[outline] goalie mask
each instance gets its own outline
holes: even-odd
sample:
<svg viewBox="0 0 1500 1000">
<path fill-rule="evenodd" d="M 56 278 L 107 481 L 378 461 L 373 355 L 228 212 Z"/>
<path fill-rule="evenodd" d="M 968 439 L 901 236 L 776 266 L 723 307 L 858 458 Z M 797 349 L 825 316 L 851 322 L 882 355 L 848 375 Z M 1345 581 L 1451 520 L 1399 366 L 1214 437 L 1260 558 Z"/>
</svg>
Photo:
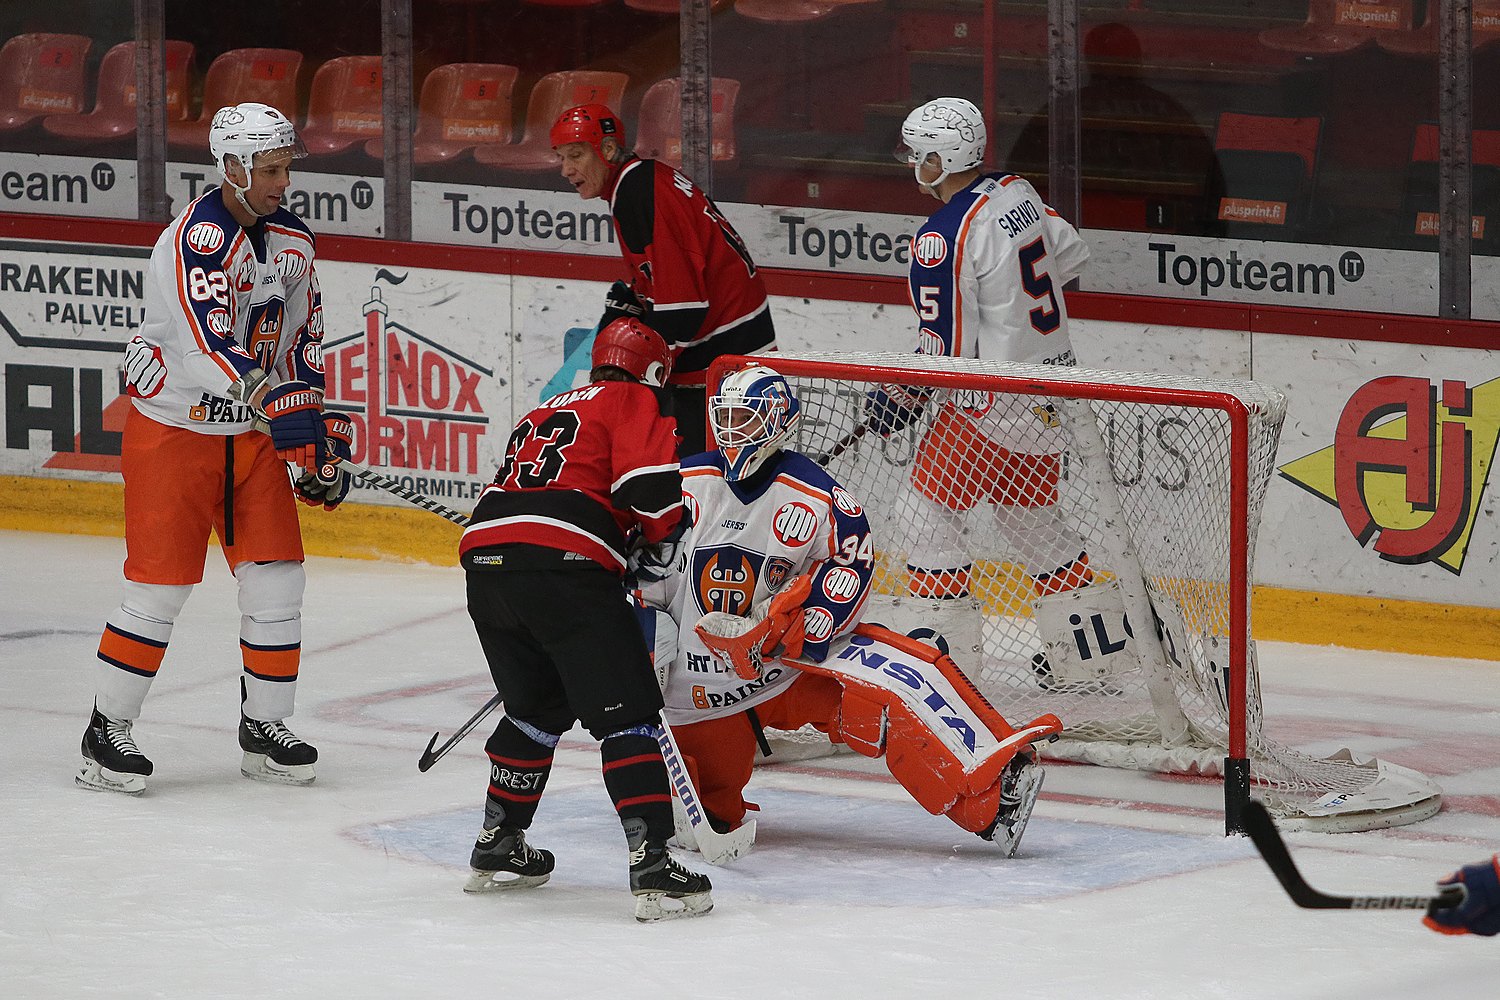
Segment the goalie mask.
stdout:
<svg viewBox="0 0 1500 1000">
<path fill-rule="evenodd" d="M 913 110 L 901 125 L 901 143 L 894 153 L 898 160 L 912 165 L 919 185 L 930 190 L 934 189 L 952 174 L 979 167 L 983 161 L 988 134 L 981 113 L 971 102 L 960 98 L 945 97 L 933 100 Z M 937 156 L 941 170 L 940 175 L 929 184 L 922 182 L 920 169 L 929 156 Z"/>
<path fill-rule="evenodd" d="M 670 349 L 659 334 L 636 317 L 623 317 L 613 321 L 599 331 L 595 339 L 591 356 L 591 367 L 611 366 L 623 370 L 640 382 L 656 387 L 664 386 L 671 372 L 673 360 Z"/>
<path fill-rule="evenodd" d="M 801 406 L 785 378 L 769 367 L 755 365 L 733 372 L 721 382 L 718 393 L 710 399 L 708 419 L 715 441 L 725 460 L 725 478 L 732 482 L 748 478 L 779 450 L 795 429 L 801 417 Z"/>
<path fill-rule="evenodd" d="M 307 152 L 293 125 L 281 112 L 265 104 L 248 102 L 219 109 L 212 119 L 209 136 L 209 147 L 219 174 L 234 190 L 239 203 L 253 215 L 260 215 L 246 202 L 245 193 L 250 187 L 250 173 L 265 155 L 284 150 L 294 159 L 306 156 Z M 229 156 L 245 170 L 245 185 L 241 186 L 230 178 L 226 163 Z"/>
</svg>

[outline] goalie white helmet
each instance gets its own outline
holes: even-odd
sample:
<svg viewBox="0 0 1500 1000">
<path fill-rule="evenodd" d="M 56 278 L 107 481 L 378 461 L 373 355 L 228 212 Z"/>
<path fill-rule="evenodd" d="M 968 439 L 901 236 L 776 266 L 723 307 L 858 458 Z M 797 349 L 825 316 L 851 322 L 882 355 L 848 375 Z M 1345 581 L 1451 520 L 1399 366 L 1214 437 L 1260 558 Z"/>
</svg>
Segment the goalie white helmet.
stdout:
<svg viewBox="0 0 1500 1000">
<path fill-rule="evenodd" d="M 721 382 L 718 393 L 710 399 L 708 418 L 717 445 L 726 460 L 726 479 L 732 482 L 747 478 L 780 449 L 796 428 L 801 416 L 800 404 L 786 379 L 774 370 L 760 365 L 751 365 L 730 374 Z"/>
<path fill-rule="evenodd" d="M 898 160 L 912 165 L 919 184 L 933 189 L 951 174 L 979 167 L 983 161 L 987 140 L 987 132 L 981 113 L 975 105 L 962 98 L 944 97 L 927 102 L 911 112 L 901 125 L 901 143 L 894 152 Z M 930 154 L 938 157 L 942 172 L 930 185 L 922 182 L 920 169 Z"/>
</svg>

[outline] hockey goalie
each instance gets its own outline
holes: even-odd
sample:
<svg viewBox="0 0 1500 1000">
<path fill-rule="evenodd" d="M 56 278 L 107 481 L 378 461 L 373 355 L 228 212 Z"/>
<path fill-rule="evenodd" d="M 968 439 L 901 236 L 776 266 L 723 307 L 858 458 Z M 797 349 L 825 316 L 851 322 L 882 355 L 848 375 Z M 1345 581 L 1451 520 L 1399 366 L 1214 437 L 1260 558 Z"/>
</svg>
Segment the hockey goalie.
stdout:
<svg viewBox="0 0 1500 1000">
<path fill-rule="evenodd" d="M 666 715 L 709 823 L 720 833 L 740 827 L 750 806 L 743 797 L 763 727 L 793 731 L 808 725 L 868 757 L 883 758 L 889 771 L 920 805 L 1014 855 L 1041 786 L 1042 774 L 1032 743 L 1061 732 L 1061 723 L 1050 713 L 1016 729 L 988 704 L 942 649 L 876 625 L 860 624 L 874 571 L 874 547 L 862 505 L 809 457 L 784 448 L 800 417 L 800 403 L 781 374 L 752 365 L 728 374 L 709 403 L 708 421 L 720 449 L 683 460 L 684 502 L 692 519 L 670 571 L 641 588 L 641 599 L 654 613 L 655 663 L 663 681 Z"/>
</svg>

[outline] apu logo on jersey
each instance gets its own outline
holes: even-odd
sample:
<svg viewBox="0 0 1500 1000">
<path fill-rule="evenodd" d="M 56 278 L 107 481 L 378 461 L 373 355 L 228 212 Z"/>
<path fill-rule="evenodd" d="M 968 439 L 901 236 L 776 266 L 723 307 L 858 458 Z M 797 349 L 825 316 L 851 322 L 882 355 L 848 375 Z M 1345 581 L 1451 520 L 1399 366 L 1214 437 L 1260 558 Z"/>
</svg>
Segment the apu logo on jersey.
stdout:
<svg viewBox="0 0 1500 1000">
<path fill-rule="evenodd" d="M 303 346 L 302 353 L 304 362 L 313 372 L 324 373 L 324 358 L 321 341 L 309 341 Z"/>
<path fill-rule="evenodd" d="M 794 567 L 792 561 L 781 557 L 772 557 L 767 560 L 765 566 L 765 576 L 768 589 L 774 592 L 778 592 L 789 578 Z"/>
<path fill-rule="evenodd" d="M 200 222 L 191 227 L 187 233 L 186 240 L 187 245 L 197 253 L 205 255 L 213 253 L 222 247 L 225 236 L 224 231 L 216 224 L 209 222 Z"/>
<path fill-rule="evenodd" d="M 695 590 L 700 608 L 704 613 L 717 611 L 744 616 L 751 611 L 759 570 L 763 557 L 737 546 L 728 545 L 693 551 L 693 577 L 696 581 Z"/>
<path fill-rule="evenodd" d="M 967 415 L 976 418 L 984 417 L 995 406 L 994 395 L 986 391 L 965 389 L 956 391 L 953 396 L 953 403 Z"/>
<path fill-rule="evenodd" d="M 818 519 L 814 511 L 804 503 L 793 501 L 785 504 L 777 511 L 772 520 L 773 533 L 779 542 L 790 547 L 800 547 L 812 539 L 817 529 Z"/>
<path fill-rule="evenodd" d="M 840 567 L 832 570 L 823 578 L 822 589 L 829 599 L 840 604 L 850 603 L 860 592 L 860 575 L 853 570 L 846 567 Z"/>
<path fill-rule="evenodd" d="M 948 352 L 945 343 L 940 335 L 930 329 L 922 328 L 919 333 L 919 342 L 915 353 L 932 356 L 944 356 Z"/>
<path fill-rule="evenodd" d="M 923 267 L 930 268 L 938 266 L 947 258 L 948 250 L 946 241 L 942 234 L 933 232 L 923 232 L 913 239 L 912 248 L 912 257 Z"/>
<path fill-rule="evenodd" d="M 226 309 L 216 308 L 209 311 L 206 318 L 208 329 L 217 336 L 224 337 L 231 337 L 233 326 L 230 314 Z"/>
<path fill-rule="evenodd" d="M 835 623 L 833 616 L 826 608 L 815 607 L 806 610 L 804 617 L 804 630 L 806 639 L 814 641 L 824 641 L 832 635 Z"/>
<path fill-rule="evenodd" d="M 862 512 L 862 507 L 853 496 L 840 486 L 834 486 L 831 492 L 832 497 L 838 509 L 846 515 L 852 517 L 859 516 Z"/>
<path fill-rule="evenodd" d="M 682 503 L 686 511 L 686 516 L 689 526 L 694 526 L 698 522 L 699 514 L 699 508 L 698 503 L 694 497 L 690 494 L 684 493 Z"/>
<path fill-rule="evenodd" d="M 274 259 L 274 262 L 277 272 L 283 280 L 289 282 L 298 278 L 305 274 L 308 268 L 308 262 L 305 255 L 296 249 L 286 249 L 278 253 Z"/>
</svg>

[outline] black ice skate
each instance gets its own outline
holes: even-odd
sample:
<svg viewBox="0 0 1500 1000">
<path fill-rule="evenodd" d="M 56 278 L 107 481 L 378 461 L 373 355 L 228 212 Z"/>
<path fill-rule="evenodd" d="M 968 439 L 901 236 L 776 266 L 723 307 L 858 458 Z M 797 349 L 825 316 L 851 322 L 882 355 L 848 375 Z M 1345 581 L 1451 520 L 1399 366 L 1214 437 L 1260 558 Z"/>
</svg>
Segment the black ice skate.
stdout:
<svg viewBox="0 0 1500 1000">
<path fill-rule="evenodd" d="M 712 909 L 711 884 L 708 877 L 684 868 L 668 853 L 665 842 L 648 841 L 642 836 L 629 838 L 631 845 L 629 881 L 631 889 L 636 898 L 636 920 L 648 922 L 703 915 Z"/>
<path fill-rule="evenodd" d="M 83 736 L 81 748 L 83 763 L 74 781 L 80 786 L 96 790 L 120 792 L 135 795 L 145 791 L 145 777 L 153 773 L 153 764 L 138 748 L 132 737 L 132 722 L 112 719 L 104 715 L 95 707 L 89 724 Z"/>
<path fill-rule="evenodd" d="M 1043 783 L 1044 773 L 1042 768 L 1029 753 L 1023 751 L 1015 755 L 1002 773 L 1000 805 L 995 819 L 990 826 L 978 834 L 981 838 L 994 842 L 1007 858 L 1014 857 Z"/>
<path fill-rule="evenodd" d="M 240 773 L 247 777 L 268 782 L 296 785 L 306 785 L 312 783 L 315 777 L 313 764 L 318 760 L 317 750 L 291 732 L 281 720 L 259 721 L 248 718 L 242 714 L 238 734 L 243 755 Z"/>
<path fill-rule="evenodd" d="M 483 830 L 475 843 L 470 862 L 473 872 L 463 890 L 469 893 L 482 893 L 538 886 L 548 881 L 555 866 L 554 857 L 549 851 L 533 848 L 525 842 L 524 832 L 514 827 L 500 825 Z"/>
</svg>

